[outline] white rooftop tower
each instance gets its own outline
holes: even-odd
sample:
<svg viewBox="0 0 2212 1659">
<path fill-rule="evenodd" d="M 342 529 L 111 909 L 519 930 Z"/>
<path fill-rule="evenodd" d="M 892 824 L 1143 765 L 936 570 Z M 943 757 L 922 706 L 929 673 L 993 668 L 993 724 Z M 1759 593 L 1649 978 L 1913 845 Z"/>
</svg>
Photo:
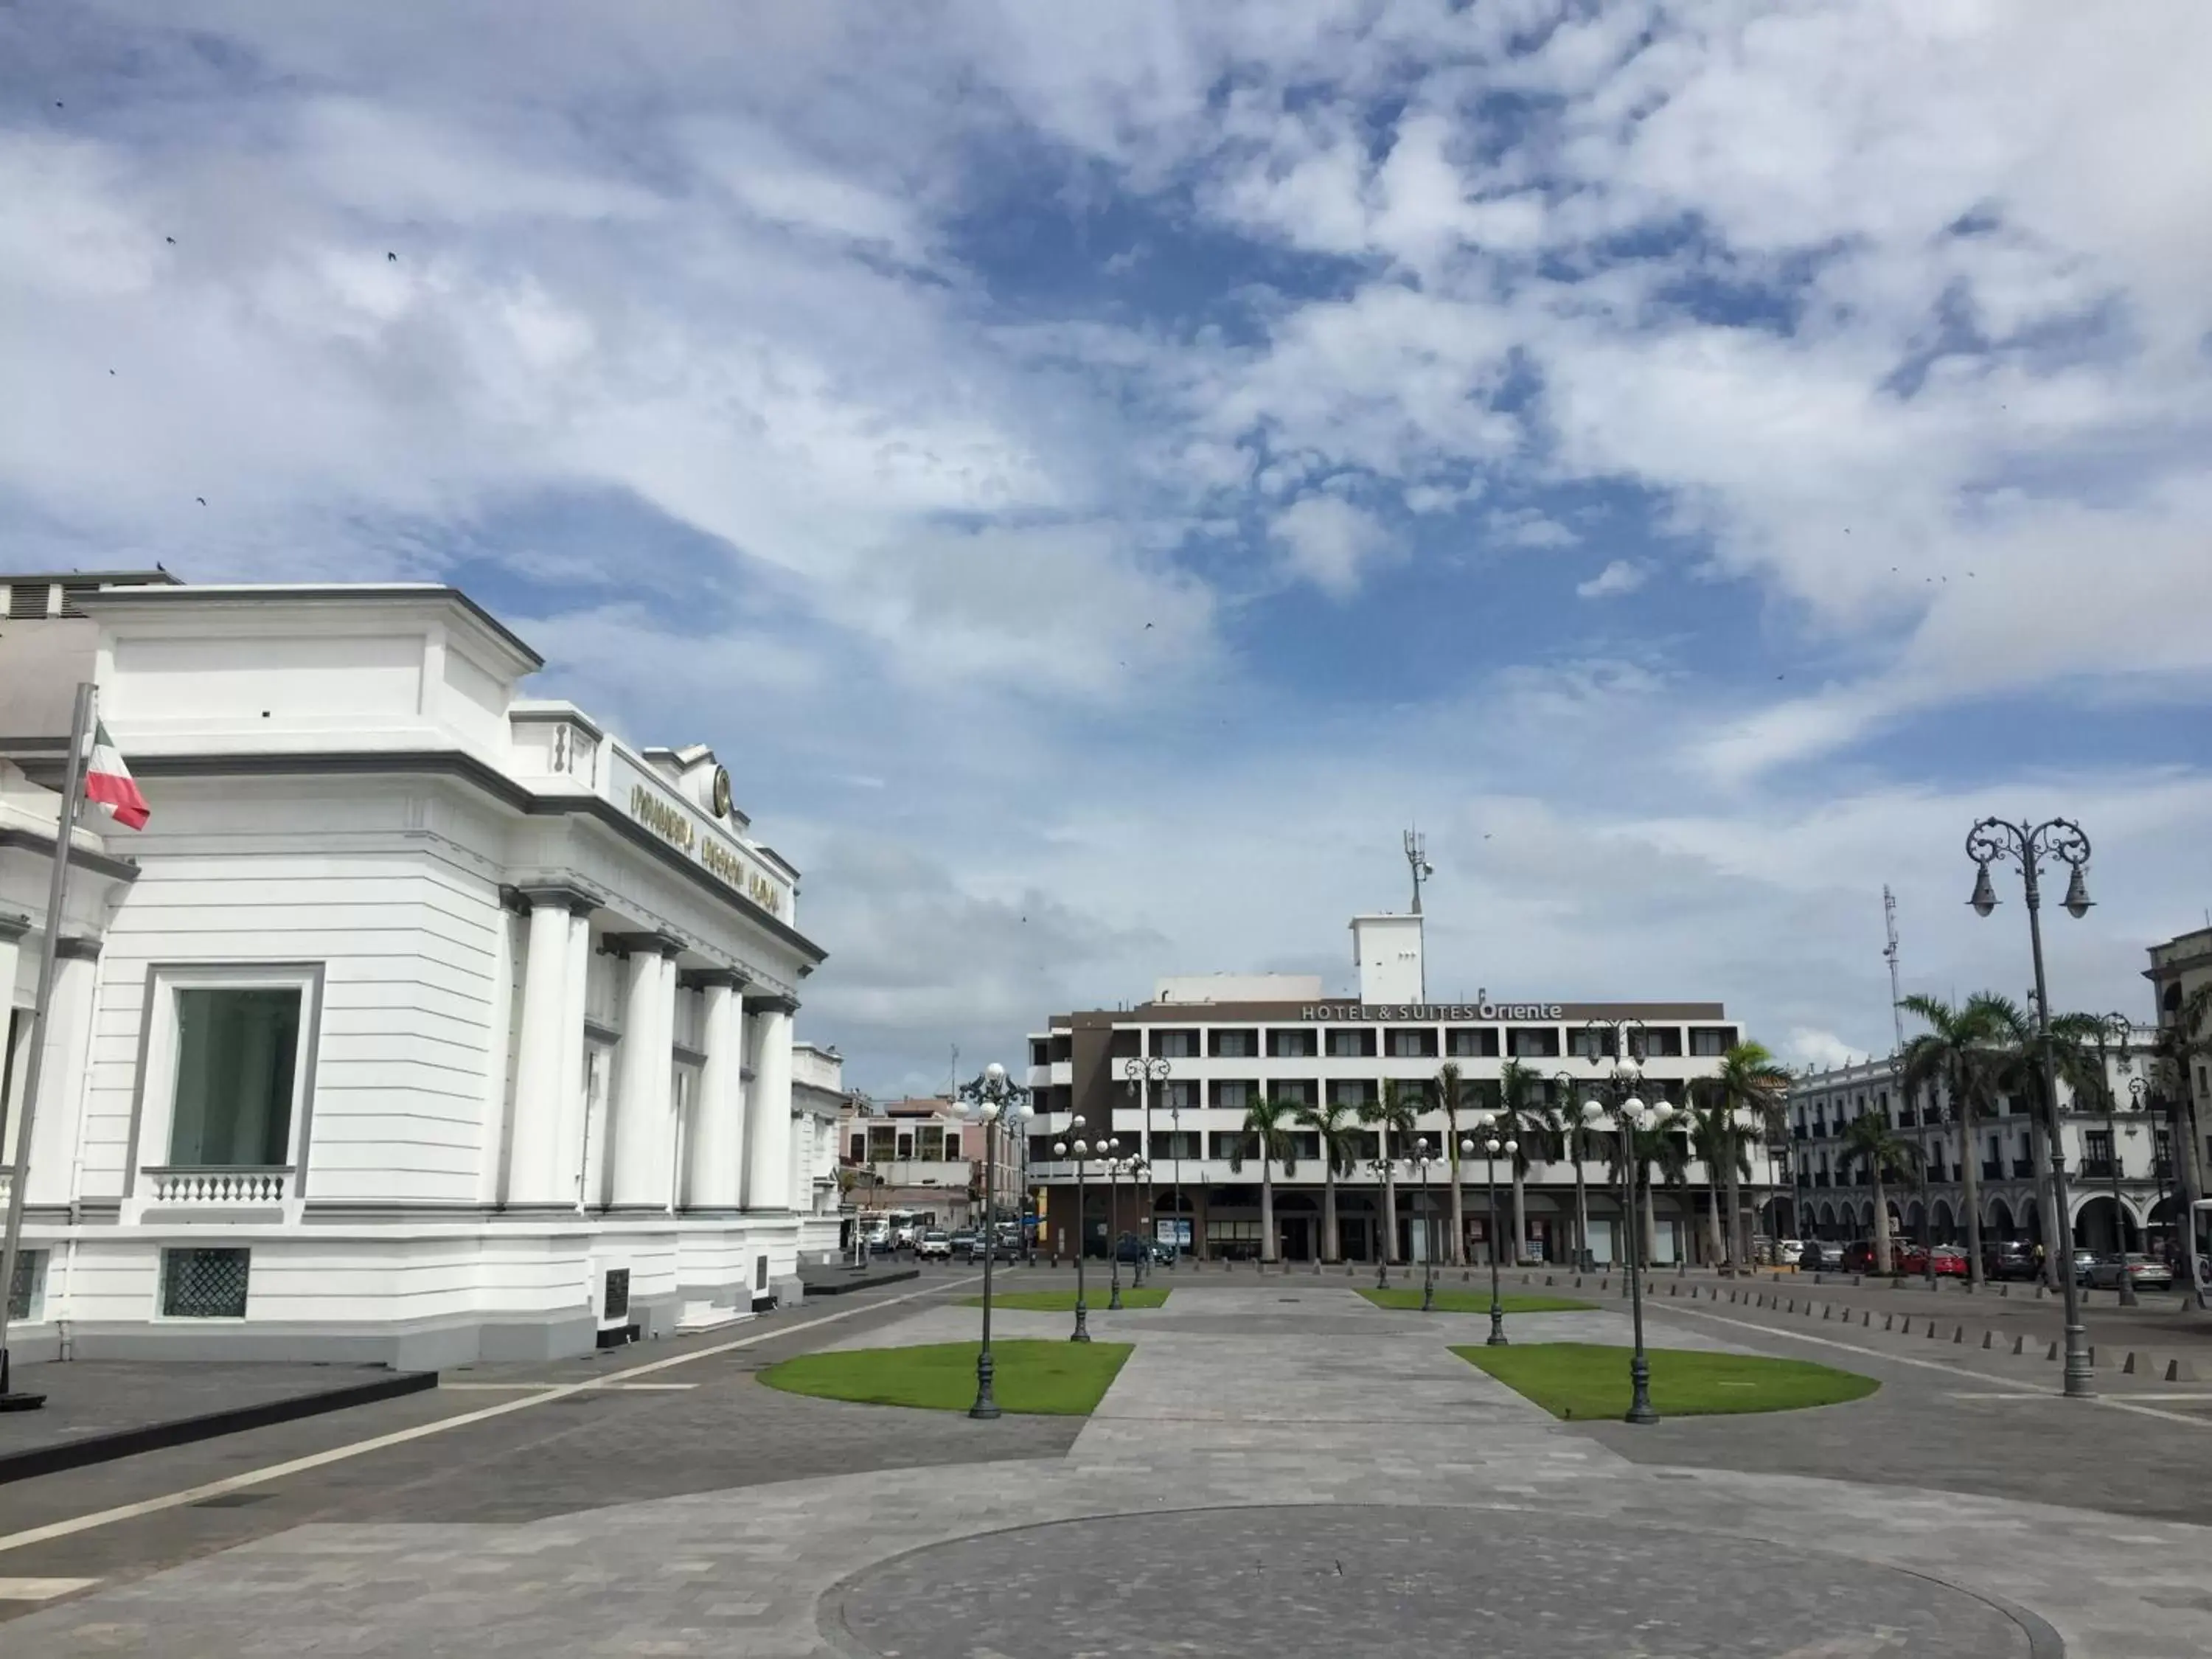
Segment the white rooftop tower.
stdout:
<svg viewBox="0 0 2212 1659">
<path fill-rule="evenodd" d="M 1421 915 L 1356 915 L 1351 922 L 1362 1004 L 1416 1005 L 1425 1000 L 1423 947 L 1424 925 Z"/>
</svg>

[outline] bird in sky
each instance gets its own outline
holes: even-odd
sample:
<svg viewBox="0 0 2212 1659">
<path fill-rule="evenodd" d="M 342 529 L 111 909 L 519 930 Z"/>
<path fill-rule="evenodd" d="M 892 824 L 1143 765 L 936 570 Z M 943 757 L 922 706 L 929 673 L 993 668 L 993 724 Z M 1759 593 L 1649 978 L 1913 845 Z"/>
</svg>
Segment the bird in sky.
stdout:
<svg viewBox="0 0 2212 1659">
<path fill-rule="evenodd" d="M 207 506 L 206 499 L 203 496 L 198 496 L 195 498 L 198 504 L 204 507 Z"/>
<path fill-rule="evenodd" d="M 387 251 L 387 262 L 397 263 L 397 252 Z"/>
<path fill-rule="evenodd" d="M 172 235 L 165 237 L 166 241 L 168 245 L 174 246 L 176 239 Z"/>
</svg>

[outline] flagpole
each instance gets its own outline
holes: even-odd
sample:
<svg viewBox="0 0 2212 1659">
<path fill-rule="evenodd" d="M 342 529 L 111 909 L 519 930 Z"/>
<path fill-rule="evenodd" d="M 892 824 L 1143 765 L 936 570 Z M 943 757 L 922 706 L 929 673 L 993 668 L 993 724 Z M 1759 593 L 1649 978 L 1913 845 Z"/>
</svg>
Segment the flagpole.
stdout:
<svg viewBox="0 0 2212 1659">
<path fill-rule="evenodd" d="M 64 781 L 58 813 L 42 956 L 29 1036 L 30 1049 L 18 1120 L 3 1242 L 0 1242 L 0 1410 L 28 1410 L 43 1406 L 45 1395 L 11 1389 L 7 1339 L 26 1196 L 34 1115 L 41 1085 L 46 1026 L 51 1006 L 62 931 L 69 862 L 82 788 L 85 747 L 90 726 L 95 686 L 88 681 L 76 686 Z"/>
</svg>

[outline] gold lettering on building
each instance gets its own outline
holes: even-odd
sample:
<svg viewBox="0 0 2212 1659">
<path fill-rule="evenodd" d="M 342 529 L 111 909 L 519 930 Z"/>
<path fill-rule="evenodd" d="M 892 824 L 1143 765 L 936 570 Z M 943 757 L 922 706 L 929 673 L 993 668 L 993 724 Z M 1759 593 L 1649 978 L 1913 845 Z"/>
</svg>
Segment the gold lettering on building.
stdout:
<svg viewBox="0 0 2212 1659">
<path fill-rule="evenodd" d="M 635 819 L 668 842 L 696 855 L 702 866 L 772 915 L 781 915 L 783 895 L 775 884 L 748 865 L 737 854 L 714 836 L 701 835 L 690 815 L 667 802 L 645 784 L 633 786 L 629 807 Z"/>
</svg>

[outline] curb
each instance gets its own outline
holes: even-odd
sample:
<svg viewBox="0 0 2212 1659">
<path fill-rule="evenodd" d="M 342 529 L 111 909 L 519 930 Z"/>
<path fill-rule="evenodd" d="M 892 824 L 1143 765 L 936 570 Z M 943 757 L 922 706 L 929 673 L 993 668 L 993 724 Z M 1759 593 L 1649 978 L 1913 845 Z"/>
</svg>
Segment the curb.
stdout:
<svg viewBox="0 0 2212 1659">
<path fill-rule="evenodd" d="M 373 1381 L 173 1420 L 84 1437 L 0 1455 L 0 1485 L 361 1406 L 435 1389 L 439 1381 L 438 1372 L 402 1372 Z"/>
<path fill-rule="evenodd" d="M 861 1290 L 919 1279 L 921 1270 L 917 1267 L 858 1279 L 820 1283 L 802 1279 L 802 1293 L 805 1299 L 835 1297 Z"/>
</svg>

